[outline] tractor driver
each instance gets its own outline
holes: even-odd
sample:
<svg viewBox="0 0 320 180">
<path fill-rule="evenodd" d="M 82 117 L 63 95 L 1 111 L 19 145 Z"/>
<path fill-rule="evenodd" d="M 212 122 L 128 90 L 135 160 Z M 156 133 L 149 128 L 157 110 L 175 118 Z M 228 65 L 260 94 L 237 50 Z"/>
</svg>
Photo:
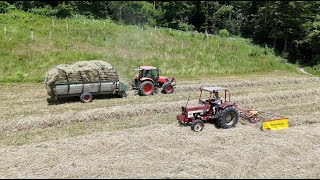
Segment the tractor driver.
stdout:
<svg viewBox="0 0 320 180">
<path fill-rule="evenodd" d="M 142 77 L 146 77 L 150 78 L 151 74 L 150 70 L 143 70 L 141 76 Z"/>
<path fill-rule="evenodd" d="M 215 114 L 218 110 L 218 108 L 221 103 L 221 99 L 220 99 L 218 91 L 215 91 L 214 96 L 215 94 L 215 98 L 211 99 L 210 102 L 211 105 L 213 110 L 213 114 Z"/>
<path fill-rule="evenodd" d="M 156 78 L 153 70 L 145 70 L 143 76 L 144 77 L 150 78 L 154 80 L 158 80 Z"/>
</svg>

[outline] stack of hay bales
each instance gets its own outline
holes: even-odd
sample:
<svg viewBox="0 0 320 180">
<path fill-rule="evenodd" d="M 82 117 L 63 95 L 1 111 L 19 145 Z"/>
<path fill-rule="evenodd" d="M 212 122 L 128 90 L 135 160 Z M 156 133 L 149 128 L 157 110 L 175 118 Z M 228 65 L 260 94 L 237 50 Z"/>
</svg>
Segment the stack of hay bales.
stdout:
<svg viewBox="0 0 320 180">
<path fill-rule="evenodd" d="M 58 84 L 74 84 L 83 83 L 106 82 L 115 82 L 119 80 L 119 78 L 116 69 L 106 62 L 101 60 L 91 60 L 89 61 L 79 61 L 71 65 L 65 64 L 58 65 L 47 72 L 45 76 L 45 82 L 48 95 L 53 96 L 52 87 Z"/>
</svg>

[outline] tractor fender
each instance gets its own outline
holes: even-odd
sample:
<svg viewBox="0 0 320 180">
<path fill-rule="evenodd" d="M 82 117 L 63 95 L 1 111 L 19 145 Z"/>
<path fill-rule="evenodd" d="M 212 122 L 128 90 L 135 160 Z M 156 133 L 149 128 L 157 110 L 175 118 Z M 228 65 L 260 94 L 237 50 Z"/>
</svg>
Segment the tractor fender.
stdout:
<svg viewBox="0 0 320 180">
<path fill-rule="evenodd" d="M 142 78 L 140 79 L 141 83 L 147 80 L 152 82 L 153 84 L 154 82 L 154 80 L 150 78 Z"/>
<path fill-rule="evenodd" d="M 160 87 L 163 88 L 169 84 L 172 84 L 170 82 L 166 82 Z"/>
<path fill-rule="evenodd" d="M 234 104 L 220 104 L 219 107 L 220 109 L 224 109 L 228 107 L 232 107 L 230 106 L 234 107 Z"/>
</svg>

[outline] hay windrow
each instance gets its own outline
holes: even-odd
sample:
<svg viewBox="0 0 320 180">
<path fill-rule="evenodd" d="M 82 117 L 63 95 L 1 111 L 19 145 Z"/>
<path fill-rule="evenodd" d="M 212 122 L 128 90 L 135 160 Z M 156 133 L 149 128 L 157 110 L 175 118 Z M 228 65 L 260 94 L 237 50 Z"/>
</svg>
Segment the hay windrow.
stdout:
<svg viewBox="0 0 320 180">
<path fill-rule="evenodd" d="M 267 102 L 271 102 L 279 100 L 283 100 L 287 99 L 298 98 L 296 99 L 307 97 L 311 95 L 313 96 L 318 95 L 320 95 L 320 89 L 309 89 L 307 90 L 302 90 L 290 91 L 286 91 L 274 92 L 266 94 L 262 93 L 256 93 L 252 95 L 243 96 L 239 98 L 234 98 L 237 103 L 242 104 L 253 104 L 256 102 L 262 102 L 260 101 Z"/>
<path fill-rule="evenodd" d="M 110 108 L 98 108 L 96 109 L 77 112 L 78 111 L 70 111 L 62 114 L 54 115 L 56 114 L 51 114 L 45 117 L 39 116 L 41 117 L 28 117 L 16 120 L 10 123 L 5 124 L 0 127 L 0 132 L 4 133 L 6 132 L 23 130 L 30 129 L 44 128 L 49 127 L 71 123 L 74 123 L 88 121 L 94 121 L 103 120 L 111 118 L 121 118 L 142 115 L 148 115 L 156 113 L 163 113 L 175 111 L 179 107 L 183 104 L 185 104 L 185 101 L 181 102 L 165 103 L 157 103 L 153 105 L 148 104 L 138 105 L 115 106 Z"/>
<path fill-rule="evenodd" d="M 212 84 L 214 83 L 206 83 L 187 85 L 181 85 L 177 84 L 176 88 L 176 92 L 193 91 L 198 91 L 201 86 L 221 86 L 229 88 L 243 87 L 268 86 L 273 85 L 298 84 L 310 83 L 311 82 L 318 83 L 320 82 L 320 78 L 314 77 L 310 77 L 312 78 L 294 78 L 274 79 L 268 79 L 261 81 L 262 80 L 255 81 L 251 81 L 245 80 L 237 82 L 227 82 Z"/>
<path fill-rule="evenodd" d="M 103 120 L 113 118 L 122 118 L 134 116 L 138 116 L 149 115 L 159 113 L 175 112 L 179 113 L 181 105 L 185 105 L 186 101 L 179 101 L 175 102 L 163 102 L 151 104 L 130 105 L 120 106 L 116 106 L 109 108 L 99 108 L 91 110 L 81 111 L 71 111 L 56 115 L 55 114 L 51 114 L 45 117 L 40 116 L 34 117 L 35 116 L 17 119 L 9 123 L 5 124 L 0 127 L 0 131 L 1 133 L 31 129 L 43 128 L 66 124 L 73 123 L 93 121 Z M 234 98 L 234 101 L 241 107 L 251 103 L 254 107 L 254 102 L 267 102 L 272 103 L 279 100 L 296 98 L 299 99 L 310 96 L 310 94 L 315 95 L 320 95 L 320 89 L 311 89 L 307 90 L 299 90 L 292 92 L 288 92 L 284 91 L 267 94 L 258 93 L 250 96 L 240 97 Z M 191 100 L 189 104 L 196 104 L 198 100 Z"/>
</svg>

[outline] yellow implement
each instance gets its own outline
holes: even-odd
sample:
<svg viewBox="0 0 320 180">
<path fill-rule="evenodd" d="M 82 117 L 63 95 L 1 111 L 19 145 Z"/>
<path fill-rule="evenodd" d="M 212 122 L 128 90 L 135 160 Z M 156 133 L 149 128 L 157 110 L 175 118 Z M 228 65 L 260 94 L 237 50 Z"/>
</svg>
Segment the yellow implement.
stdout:
<svg viewBox="0 0 320 180">
<path fill-rule="evenodd" d="M 278 119 L 263 121 L 262 129 L 265 130 L 276 130 L 287 129 L 288 127 L 288 118 L 281 118 L 283 119 Z"/>
</svg>

